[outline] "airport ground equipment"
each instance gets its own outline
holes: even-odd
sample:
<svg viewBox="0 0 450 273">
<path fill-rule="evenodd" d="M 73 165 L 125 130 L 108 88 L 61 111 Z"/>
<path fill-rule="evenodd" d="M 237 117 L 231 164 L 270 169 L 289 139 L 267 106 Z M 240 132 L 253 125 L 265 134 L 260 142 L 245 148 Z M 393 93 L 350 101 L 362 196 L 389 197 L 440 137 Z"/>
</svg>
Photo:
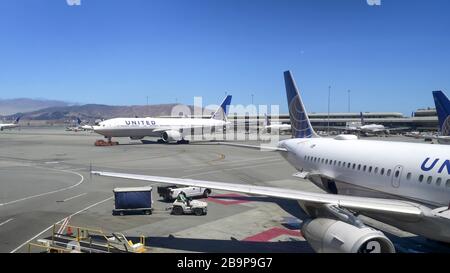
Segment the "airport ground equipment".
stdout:
<svg viewBox="0 0 450 273">
<path fill-rule="evenodd" d="M 206 198 L 211 194 L 211 190 L 212 189 L 193 186 L 185 187 L 178 187 L 174 185 L 169 185 L 171 186 L 158 186 L 157 191 L 160 197 L 161 197 L 166 201 L 172 201 L 176 199 L 180 193 L 184 193 L 186 197 L 202 197 Z"/>
<path fill-rule="evenodd" d="M 113 211 L 113 215 L 123 215 L 128 212 L 141 212 L 148 215 L 152 213 L 153 208 L 152 191 L 152 186 L 147 186 L 145 187 L 136 187 L 120 188 L 116 188 L 113 190 L 115 202 L 115 207 Z"/>
<path fill-rule="evenodd" d="M 120 144 L 118 143 L 120 142 L 114 141 L 110 141 L 112 140 L 105 141 L 101 139 L 100 140 L 96 140 L 95 142 L 95 146 L 112 146 Z"/>
<path fill-rule="evenodd" d="M 42 251 L 50 253 L 144 253 L 150 251 L 145 245 L 145 237 L 141 235 L 138 243 L 134 243 L 126 238 L 122 233 L 114 233 L 108 234 L 99 229 L 95 229 L 61 224 L 54 224 L 51 237 L 39 239 L 35 242 L 28 244 L 28 252 Z"/>
<path fill-rule="evenodd" d="M 207 213 L 207 203 L 203 201 L 196 200 L 192 200 L 192 198 L 186 197 L 185 193 L 180 193 L 174 202 L 171 208 L 172 212 L 171 213 L 175 215 L 192 214 L 196 215 L 197 216 L 206 215 Z"/>
</svg>

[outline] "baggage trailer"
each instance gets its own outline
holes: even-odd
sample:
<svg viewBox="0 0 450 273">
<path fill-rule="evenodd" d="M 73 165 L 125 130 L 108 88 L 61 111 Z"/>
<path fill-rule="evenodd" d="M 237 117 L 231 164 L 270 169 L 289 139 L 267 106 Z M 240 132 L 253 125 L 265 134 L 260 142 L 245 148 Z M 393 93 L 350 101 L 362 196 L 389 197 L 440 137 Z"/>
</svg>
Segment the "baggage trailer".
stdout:
<svg viewBox="0 0 450 273">
<path fill-rule="evenodd" d="M 147 186 L 145 187 L 135 187 L 119 188 L 115 188 L 113 191 L 115 199 L 115 207 L 112 211 L 113 215 L 124 215 L 125 213 L 138 212 L 148 215 L 152 214 L 153 207 L 152 192 L 152 186 Z"/>
<path fill-rule="evenodd" d="M 36 242 L 28 243 L 28 253 L 39 251 L 37 252 L 58 253 L 145 253 L 149 252 L 149 248 L 145 246 L 145 237 L 140 235 L 140 241 L 135 243 L 127 239 L 124 234 L 115 232 L 108 234 L 99 229 L 95 229 L 61 224 L 54 224 L 53 229 L 52 236 L 50 237 L 39 239 Z"/>
</svg>

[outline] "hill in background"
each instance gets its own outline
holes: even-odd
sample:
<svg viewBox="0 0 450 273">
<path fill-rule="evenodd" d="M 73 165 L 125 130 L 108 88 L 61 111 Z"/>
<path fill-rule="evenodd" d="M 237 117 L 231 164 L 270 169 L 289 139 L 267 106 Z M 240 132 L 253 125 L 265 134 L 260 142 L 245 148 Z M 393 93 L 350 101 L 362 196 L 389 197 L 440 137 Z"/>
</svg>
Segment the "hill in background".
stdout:
<svg viewBox="0 0 450 273">
<path fill-rule="evenodd" d="M 54 100 L 38 99 L 20 98 L 15 99 L 0 99 L 0 116 L 5 116 L 10 115 L 21 112 L 22 113 L 29 112 L 51 107 L 60 107 L 72 105 L 70 103 Z"/>
</svg>

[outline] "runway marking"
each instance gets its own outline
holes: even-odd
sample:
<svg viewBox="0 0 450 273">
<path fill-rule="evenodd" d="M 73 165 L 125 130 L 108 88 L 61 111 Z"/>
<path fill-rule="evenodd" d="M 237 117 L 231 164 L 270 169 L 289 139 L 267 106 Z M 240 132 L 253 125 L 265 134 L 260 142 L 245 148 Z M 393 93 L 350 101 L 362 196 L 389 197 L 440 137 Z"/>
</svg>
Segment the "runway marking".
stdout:
<svg viewBox="0 0 450 273">
<path fill-rule="evenodd" d="M 185 178 L 200 175 L 209 174 L 219 172 L 234 170 L 241 169 L 252 168 L 259 167 L 267 165 L 281 164 L 282 163 L 284 164 L 285 162 L 271 162 L 273 161 L 272 159 L 269 163 L 265 163 L 252 165 L 241 167 L 237 167 L 225 169 L 215 170 L 201 173 L 197 173 L 181 177 L 181 178 Z M 278 161 L 277 159 L 276 161 Z"/>
<path fill-rule="evenodd" d="M 299 237 L 303 237 L 301 231 L 297 230 L 291 230 L 283 228 L 278 227 L 274 227 L 272 228 L 252 236 L 243 239 L 243 241 L 260 242 L 267 242 L 273 239 L 282 235 L 286 235 Z"/>
<path fill-rule="evenodd" d="M 7 220 L 1 223 L 0 222 L 0 226 L 2 226 L 9 222 L 13 220 L 13 218 L 11 218 Z"/>
<path fill-rule="evenodd" d="M 64 172 L 73 174 L 77 175 L 81 177 L 81 180 L 77 183 L 74 185 L 60 189 L 48 192 L 35 195 L 26 197 L 12 201 L 5 203 L 0 204 L 0 206 L 8 205 L 27 200 L 38 197 L 44 196 L 71 189 L 76 187 L 83 183 L 84 179 L 84 176 L 76 172 L 67 170 L 63 170 L 51 169 L 51 170 Z M 41 167 L 34 167 L 37 168 L 43 168 Z M 42 169 L 46 169 L 48 168 L 44 168 Z"/>
<path fill-rule="evenodd" d="M 239 199 L 237 198 L 247 197 L 249 196 L 233 193 L 229 194 L 223 194 L 211 196 L 206 199 L 211 202 L 216 203 L 223 205 L 233 205 L 251 202 L 251 201 L 243 199 Z M 225 197 L 230 199 L 229 200 L 219 199 Z M 232 199 L 234 197 L 237 199 Z"/>
<path fill-rule="evenodd" d="M 65 202 L 76 198 L 79 197 L 86 195 L 88 193 L 84 193 L 77 195 L 63 200 L 59 200 L 56 202 Z"/>
<path fill-rule="evenodd" d="M 79 211 L 72 214 L 65 218 L 64 218 L 54 224 L 59 224 L 64 221 L 66 220 L 64 219 L 70 218 L 93 207 L 112 199 L 113 199 L 113 196 L 112 196 L 108 198 L 91 205 Z M 10 252 L 10 253 L 14 253 L 23 247 L 30 242 L 43 234 L 49 230 L 54 226 L 52 225 L 47 228 L 24 243 L 19 246 L 15 249 Z"/>
</svg>

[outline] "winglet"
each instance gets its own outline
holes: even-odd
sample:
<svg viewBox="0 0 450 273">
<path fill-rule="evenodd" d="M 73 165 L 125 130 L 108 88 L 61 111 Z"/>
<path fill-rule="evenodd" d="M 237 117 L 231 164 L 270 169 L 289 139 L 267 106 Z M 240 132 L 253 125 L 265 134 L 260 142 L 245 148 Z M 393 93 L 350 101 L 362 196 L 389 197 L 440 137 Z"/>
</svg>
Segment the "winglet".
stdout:
<svg viewBox="0 0 450 273">
<path fill-rule="evenodd" d="M 437 115 L 438 113 L 439 126 L 441 131 L 441 135 L 444 136 L 449 136 L 450 134 L 450 102 L 447 96 L 441 91 L 433 91 L 433 95 L 436 107 Z"/>
<path fill-rule="evenodd" d="M 316 133 L 312 127 L 306 110 L 304 106 L 298 89 L 292 75 L 291 71 L 285 71 L 284 76 L 286 91 L 288 105 L 291 123 L 292 133 L 293 138 L 314 138 L 319 137 Z"/>
<path fill-rule="evenodd" d="M 231 95 L 227 95 L 219 107 L 211 117 L 211 119 L 225 120 L 226 122 L 227 118 L 227 114 L 228 108 L 231 103 L 232 96 Z M 223 117 L 221 117 L 220 112 L 221 109 L 223 113 Z"/>
</svg>

